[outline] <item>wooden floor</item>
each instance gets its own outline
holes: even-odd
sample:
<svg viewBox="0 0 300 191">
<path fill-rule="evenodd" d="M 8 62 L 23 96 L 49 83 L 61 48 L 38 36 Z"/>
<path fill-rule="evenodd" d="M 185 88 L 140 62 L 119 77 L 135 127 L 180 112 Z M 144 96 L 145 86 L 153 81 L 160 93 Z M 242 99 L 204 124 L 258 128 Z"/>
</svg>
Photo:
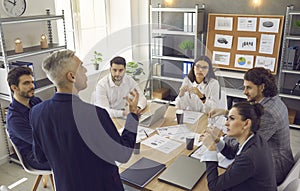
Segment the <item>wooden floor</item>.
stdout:
<svg viewBox="0 0 300 191">
<path fill-rule="evenodd" d="M 0 166 L 0 185 L 7 185 L 7 186 L 11 185 L 16 182 L 21 180 L 22 182 L 11 189 L 13 191 L 30 191 L 33 185 L 34 181 L 36 177 L 29 174 L 24 171 L 21 166 L 18 165 L 14 163 L 6 163 Z M 291 145 L 293 152 L 293 154 L 296 154 L 296 152 L 300 151 L 300 130 L 294 129 L 290 129 L 291 135 Z M 48 187 L 43 189 L 42 182 L 40 184 L 37 190 L 38 191 L 50 191 L 52 190 L 49 178 L 48 179 Z M 137 189 L 135 189 L 127 187 L 124 189 L 127 191 L 134 191 Z"/>
</svg>

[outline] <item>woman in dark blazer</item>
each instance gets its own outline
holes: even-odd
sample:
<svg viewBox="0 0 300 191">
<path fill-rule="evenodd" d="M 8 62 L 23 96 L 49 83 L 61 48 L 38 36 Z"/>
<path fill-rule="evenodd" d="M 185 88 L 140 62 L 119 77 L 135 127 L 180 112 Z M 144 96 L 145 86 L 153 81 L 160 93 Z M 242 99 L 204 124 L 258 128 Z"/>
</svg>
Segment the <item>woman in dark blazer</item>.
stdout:
<svg viewBox="0 0 300 191">
<path fill-rule="evenodd" d="M 225 156 L 231 156 L 234 152 L 234 148 L 231 147 L 218 138 L 213 138 L 215 137 L 211 131 L 205 135 L 204 144 L 210 149 L 202 156 L 202 161 L 206 161 L 206 168 L 209 191 L 219 191 L 223 190 L 238 191 L 273 191 L 277 190 L 276 184 L 275 171 L 271 153 L 267 143 L 258 135 L 256 133 L 260 126 L 260 118 L 263 112 L 263 107 L 259 104 L 251 104 L 245 102 L 245 103 L 236 103 L 229 112 L 228 118 L 225 124 L 227 128 L 227 136 L 236 138 L 240 146 L 233 163 L 222 175 L 218 175 L 217 167 L 218 167 L 216 148 Z M 211 143 L 210 145 L 208 140 L 214 140 L 218 144 Z"/>
</svg>

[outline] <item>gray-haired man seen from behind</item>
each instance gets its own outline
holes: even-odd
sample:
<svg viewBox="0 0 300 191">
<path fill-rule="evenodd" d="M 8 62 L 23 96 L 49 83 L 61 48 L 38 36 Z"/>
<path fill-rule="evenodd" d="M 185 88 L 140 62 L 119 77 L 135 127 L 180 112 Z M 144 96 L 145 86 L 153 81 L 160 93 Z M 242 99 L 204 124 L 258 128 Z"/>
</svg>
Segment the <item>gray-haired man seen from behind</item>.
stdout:
<svg viewBox="0 0 300 191">
<path fill-rule="evenodd" d="M 136 139 L 136 134 L 138 122 L 138 117 L 136 114 L 138 110 L 137 104 L 139 95 L 135 90 L 131 93 L 134 99 L 127 99 L 129 106 L 130 113 L 128 115 L 124 130 L 120 136 L 115 126 L 106 110 L 96 106 L 83 102 L 78 96 L 78 92 L 86 88 L 87 84 L 86 68 L 83 65 L 82 61 L 77 57 L 73 51 L 67 50 L 52 53 L 43 63 L 43 69 L 46 73 L 49 79 L 54 83 L 57 88 L 57 93 L 50 99 L 35 107 L 31 112 L 31 123 L 33 127 L 34 149 L 36 157 L 39 161 L 48 160 L 50 165 L 53 170 L 57 191 L 83 191 L 94 190 L 109 191 L 124 190 L 115 161 L 123 163 L 128 161 L 131 155 Z"/>
</svg>

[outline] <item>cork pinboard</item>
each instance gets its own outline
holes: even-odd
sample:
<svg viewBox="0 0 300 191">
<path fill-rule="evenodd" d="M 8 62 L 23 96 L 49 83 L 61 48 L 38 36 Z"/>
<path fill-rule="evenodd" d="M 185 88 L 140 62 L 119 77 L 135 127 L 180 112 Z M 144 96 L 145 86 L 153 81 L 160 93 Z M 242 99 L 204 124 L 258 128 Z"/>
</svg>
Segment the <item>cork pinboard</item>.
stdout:
<svg viewBox="0 0 300 191">
<path fill-rule="evenodd" d="M 212 60 L 214 67 L 232 70 L 246 71 L 247 70 L 254 67 L 264 67 L 271 70 L 274 75 L 277 71 L 283 25 L 284 16 L 276 15 L 253 15 L 231 14 L 214 14 L 212 13 L 208 15 L 207 39 L 206 44 L 207 48 L 206 53 Z"/>
</svg>

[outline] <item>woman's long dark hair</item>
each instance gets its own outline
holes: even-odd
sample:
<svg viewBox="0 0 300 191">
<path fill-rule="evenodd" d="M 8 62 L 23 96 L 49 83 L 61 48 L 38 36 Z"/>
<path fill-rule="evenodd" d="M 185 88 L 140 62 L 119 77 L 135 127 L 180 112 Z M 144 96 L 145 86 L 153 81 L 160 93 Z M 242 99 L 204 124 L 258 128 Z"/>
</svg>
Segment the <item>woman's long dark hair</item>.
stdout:
<svg viewBox="0 0 300 191">
<path fill-rule="evenodd" d="M 195 64 L 200 61 L 203 61 L 208 63 L 209 69 L 208 67 L 208 72 L 204 79 L 204 83 L 208 83 L 208 81 L 212 78 L 216 79 L 213 69 L 211 59 L 206 56 L 203 55 L 203 56 L 198 57 L 194 62 L 190 71 L 189 72 L 188 77 L 191 82 L 193 82 L 197 79 L 196 78 L 194 71 Z"/>
</svg>

